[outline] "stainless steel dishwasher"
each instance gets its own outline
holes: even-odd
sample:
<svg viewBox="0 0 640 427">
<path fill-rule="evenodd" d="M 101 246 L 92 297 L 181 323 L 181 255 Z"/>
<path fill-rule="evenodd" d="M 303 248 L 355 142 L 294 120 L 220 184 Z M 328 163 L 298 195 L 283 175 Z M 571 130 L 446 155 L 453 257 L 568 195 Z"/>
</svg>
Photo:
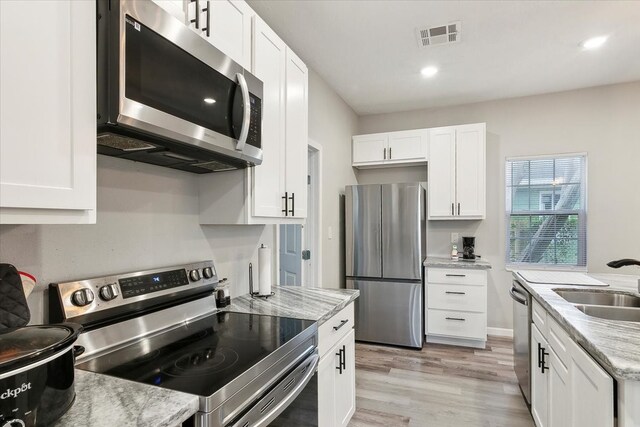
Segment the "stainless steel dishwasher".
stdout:
<svg viewBox="0 0 640 427">
<path fill-rule="evenodd" d="M 514 335 L 513 339 L 514 361 L 514 369 L 523 395 L 529 407 L 531 401 L 530 366 L 530 354 L 531 306 L 531 294 L 515 279 L 509 292 L 511 297 L 514 301 L 513 306 L 513 319 Z"/>
</svg>

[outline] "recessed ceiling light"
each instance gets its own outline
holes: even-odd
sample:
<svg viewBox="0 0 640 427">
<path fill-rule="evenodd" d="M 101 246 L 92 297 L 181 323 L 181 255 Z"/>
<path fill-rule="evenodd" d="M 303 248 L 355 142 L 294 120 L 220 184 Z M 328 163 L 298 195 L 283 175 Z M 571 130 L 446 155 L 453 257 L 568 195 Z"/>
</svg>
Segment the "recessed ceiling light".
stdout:
<svg viewBox="0 0 640 427">
<path fill-rule="evenodd" d="M 608 37 L 606 36 L 597 36 L 599 37 L 594 37 L 587 40 L 582 43 L 582 45 L 583 49 L 587 50 L 591 50 L 596 49 L 602 46 L 606 41 Z"/>
<path fill-rule="evenodd" d="M 437 75 L 438 70 L 436 67 L 432 66 L 427 66 L 429 67 L 426 67 L 421 70 L 421 74 L 425 77 L 433 77 L 436 73 Z"/>
<path fill-rule="evenodd" d="M 205 98 L 204 101 L 205 103 L 209 104 L 213 104 L 217 101 L 215 99 L 211 98 Z"/>
</svg>

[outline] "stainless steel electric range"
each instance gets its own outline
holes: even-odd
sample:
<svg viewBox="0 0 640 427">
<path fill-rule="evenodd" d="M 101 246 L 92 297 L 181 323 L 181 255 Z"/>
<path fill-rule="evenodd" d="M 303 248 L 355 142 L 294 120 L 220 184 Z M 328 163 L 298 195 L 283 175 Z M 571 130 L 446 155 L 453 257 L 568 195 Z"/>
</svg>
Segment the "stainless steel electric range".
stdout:
<svg viewBox="0 0 640 427">
<path fill-rule="evenodd" d="M 213 290 L 219 281 L 212 260 L 192 264 L 49 285 L 49 317 L 52 322 L 70 321 L 82 324 L 86 328 L 77 341 L 86 351 L 77 359 L 77 368 L 200 396 L 200 411 L 184 425 L 207 426 L 234 426 L 247 427 L 273 425 L 317 426 L 317 327 L 314 321 L 222 311 L 217 309 Z"/>
</svg>

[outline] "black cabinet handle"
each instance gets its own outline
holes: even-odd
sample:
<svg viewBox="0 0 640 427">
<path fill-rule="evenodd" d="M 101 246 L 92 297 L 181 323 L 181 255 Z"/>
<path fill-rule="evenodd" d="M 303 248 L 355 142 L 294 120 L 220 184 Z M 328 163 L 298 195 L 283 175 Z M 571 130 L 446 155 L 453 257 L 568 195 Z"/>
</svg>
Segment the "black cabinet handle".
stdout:
<svg viewBox="0 0 640 427">
<path fill-rule="evenodd" d="M 291 216 L 294 216 L 295 204 L 295 193 L 291 193 L 291 195 L 289 198 L 290 201 L 291 199 L 291 206 L 292 206 L 289 212 Z"/>
<path fill-rule="evenodd" d="M 342 355 L 344 350 L 343 349 L 339 349 L 339 352 L 334 355 L 340 356 L 339 357 L 339 362 L 337 367 L 335 368 L 339 370 L 339 374 L 342 374 L 343 372 Z"/>
<path fill-rule="evenodd" d="M 383 151 L 383 156 L 385 160 L 386 158 L 386 148 L 384 148 Z"/>
<path fill-rule="evenodd" d="M 444 319 L 448 320 L 461 321 L 465 321 L 467 320 L 463 318 L 451 317 L 447 317 Z"/>
<path fill-rule="evenodd" d="M 451 212 L 452 216 L 455 215 L 454 207 L 454 203 L 452 203 L 451 206 Z"/>
<path fill-rule="evenodd" d="M 541 354 L 542 358 L 541 363 L 541 371 L 544 375 L 545 370 L 549 370 L 549 368 L 550 367 L 546 366 L 546 356 L 548 356 L 550 354 L 546 352 L 544 347 L 542 347 L 541 350 Z"/>
<path fill-rule="evenodd" d="M 209 0 L 207 0 L 207 6 L 201 11 L 206 11 L 207 12 L 206 23 L 206 27 L 203 27 L 201 31 L 206 32 L 206 36 L 209 37 L 210 35 L 210 9 L 211 9 Z"/>
<path fill-rule="evenodd" d="M 288 194 L 286 191 L 284 195 L 282 198 L 283 199 L 285 203 L 285 208 L 281 211 L 283 212 L 285 217 L 288 216 L 288 211 L 289 213 L 288 207 L 288 203 L 289 197 L 288 199 Z"/>
<path fill-rule="evenodd" d="M 389 159 L 392 159 L 392 147 L 389 147 Z"/>
<path fill-rule="evenodd" d="M 457 214 L 460 215 L 461 205 L 459 202 L 458 205 Z"/>
<path fill-rule="evenodd" d="M 200 13 L 200 9 L 199 0 L 190 0 L 191 4 L 195 2 L 195 10 L 196 8 L 195 14 L 195 18 L 190 20 L 190 22 L 195 24 L 195 28 L 198 29 L 200 28 L 200 21 L 199 17 Z"/>
<path fill-rule="evenodd" d="M 446 277 L 466 277 L 466 275 L 464 274 L 446 274 Z"/>
<path fill-rule="evenodd" d="M 341 321 L 339 326 L 335 326 L 332 328 L 336 331 L 337 331 L 341 328 L 346 324 L 348 323 L 348 319 Z"/>
<path fill-rule="evenodd" d="M 541 368 L 542 366 L 542 347 L 540 343 L 538 343 L 538 367 Z"/>
<path fill-rule="evenodd" d="M 464 292 L 447 291 L 446 291 L 445 293 L 447 294 L 458 295 L 466 295 L 466 293 Z"/>
<path fill-rule="evenodd" d="M 342 367 L 343 371 L 346 371 L 346 348 L 344 344 L 342 347 Z"/>
</svg>

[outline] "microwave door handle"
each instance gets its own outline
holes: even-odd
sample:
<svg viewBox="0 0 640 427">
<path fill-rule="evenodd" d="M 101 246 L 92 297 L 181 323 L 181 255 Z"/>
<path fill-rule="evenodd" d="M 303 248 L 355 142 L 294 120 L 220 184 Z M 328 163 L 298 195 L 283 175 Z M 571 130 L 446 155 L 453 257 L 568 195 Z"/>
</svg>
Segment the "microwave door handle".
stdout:
<svg viewBox="0 0 640 427">
<path fill-rule="evenodd" d="M 243 113 L 242 125 L 240 134 L 237 141 L 236 150 L 239 151 L 243 151 L 248 135 L 250 123 L 250 102 L 248 86 L 244 77 L 242 73 L 237 73 L 236 77 L 242 93 Z"/>
</svg>

